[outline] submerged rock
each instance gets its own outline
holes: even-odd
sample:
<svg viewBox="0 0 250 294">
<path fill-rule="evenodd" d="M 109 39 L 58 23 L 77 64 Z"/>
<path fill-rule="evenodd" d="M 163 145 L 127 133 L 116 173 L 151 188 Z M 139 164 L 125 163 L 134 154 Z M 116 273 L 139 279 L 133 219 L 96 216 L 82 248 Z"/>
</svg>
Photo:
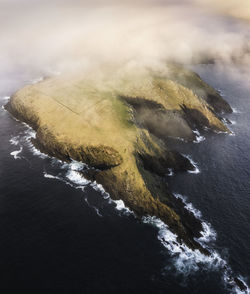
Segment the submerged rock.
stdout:
<svg viewBox="0 0 250 294">
<path fill-rule="evenodd" d="M 139 216 L 148 215 L 156 216 L 166 223 L 173 232 L 177 234 L 180 242 L 185 242 L 192 250 L 197 248 L 207 255 L 209 253 L 194 239 L 200 236 L 202 228 L 200 221 L 195 218 L 193 214 L 186 210 L 182 201 L 174 197 L 169 190 L 165 177 L 170 168 L 175 171 L 195 170 L 189 160 L 174 150 L 169 150 L 166 144 L 168 138 L 181 138 L 187 140 L 194 140 L 193 127 L 201 129 L 205 127 L 218 131 L 229 132 L 227 128 L 216 113 L 223 111 L 230 111 L 228 104 L 204 82 L 195 74 L 178 67 L 174 72 L 180 75 L 174 75 L 171 71 L 161 75 L 150 72 L 121 76 L 116 72 L 102 77 L 91 75 L 87 77 L 75 76 L 64 76 L 48 79 L 34 85 L 27 86 L 15 93 L 6 107 L 17 118 L 31 125 L 37 131 L 36 138 L 32 141 L 41 151 L 66 161 L 75 160 L 85 162 L 91 169 L 84 171 L 84 176 L 101 183 L 114 200 L 120 199 Z M 183 71 L 182 76 L 192 75 L 192 81 L 191 85 L 179 77 Z M 204 98 L 199 92 L 205 93 Z"/>
</svg>

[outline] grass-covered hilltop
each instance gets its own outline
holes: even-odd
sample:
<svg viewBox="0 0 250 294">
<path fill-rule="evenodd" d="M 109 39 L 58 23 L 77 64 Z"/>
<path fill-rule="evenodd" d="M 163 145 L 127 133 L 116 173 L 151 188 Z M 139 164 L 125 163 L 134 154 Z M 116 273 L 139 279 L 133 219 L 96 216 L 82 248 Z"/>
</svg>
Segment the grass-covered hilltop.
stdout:
<svg viewBox="0 0 250 294">
<path fill-rule="evenodd" d="M 97 73 L 85 75 L 71 75 L 48 78 L 41 82 L 27 86 L 15 93 L 6 107 L 15 117 L 31 125 L 37 131 L 36 138 L 32 141 L 41 151 L 66 161 L 75 160 L 86 163 L 91 169 L 81 171 L 84 176 L 101 184 L 113 199 L 122 199 L 127 206 L 134 211 L 137 216 L 150 215 L 156 216 L 166 223 L 172 231 L 178 235 L 179 241 L 184 242 L 191 248 L 199 248 L 202 252 L 207 253 L 194 238 L 199 237 L 202 227 L 200 221 L 187 211 L 180 199 L 176 199 L 169 191 L 165 177 L 170 168 L 176 171 L 183 171 L 195 169 L 189 160 L 173 150 L 169 150 L 167 146 L 168 138 L 180 138 L 191 141 L 195 139 L 194 129 L 200 130 L 206 128 L 217 131 L 230 132 L 220 119 L 219 113 L 232 111 L 230 107 L 214 89 L 209 86 L 195 73 L 176 65 L 169 65 L 164 71 L 158 72 L 139 70 L 135 73 L 129 74 L 123 72 L 107 70 L 105 74 Z"/>
</svg>

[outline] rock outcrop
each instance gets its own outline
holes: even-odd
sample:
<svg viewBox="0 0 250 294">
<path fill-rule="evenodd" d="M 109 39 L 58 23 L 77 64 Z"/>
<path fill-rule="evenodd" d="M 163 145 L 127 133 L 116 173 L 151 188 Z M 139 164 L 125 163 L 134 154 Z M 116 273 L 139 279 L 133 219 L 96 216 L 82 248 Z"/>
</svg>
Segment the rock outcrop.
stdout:
<svg viewBox="0 0 250 294">
<path fill-rule="evenodd" d="M 187 140 L 195 140 L 193 128 L 200 129 L 207 128 L 218 131 L 229 132 L 216 113 L 230 112 L 231 108 L 214 89 L 210 87 L 196 74 L 180 67 L 171 65 L 165 74 L 154 73 L 150 72 L 134 74 L 130 76 L 114 73 L 97 79 L 95 75 L 82 78 L 78 76 L 55 77 L 36 84 L 27 86 L 15 93 L 6 107 L 14 116 L 32 126 L 36 131 L 36 137 L 33 141 L 34 145 L 42 151 L 66 161 L 75 160 L 85 162 L 91 168 L 82 171 L 83 176 L 102 184 L 113 199 L 120 199 L 139 216 L 148 215 L 155 215 L 165 222 L 173 232 L 177 234 L 180 242 L 184 242 L 191 248 L 197 248 L 206 254 L 209 254 L 194 238 L 200 236 L 201 224 L 193 215 L 186 210 L 181 200 L 174 197 L 169 190 L 165 177 L 171 169 L 178 171 L 185 171 L 194 169 L 189 160 L 177 152 L 168 149 L 166 143 L 169 137 Z"/>
</svg>

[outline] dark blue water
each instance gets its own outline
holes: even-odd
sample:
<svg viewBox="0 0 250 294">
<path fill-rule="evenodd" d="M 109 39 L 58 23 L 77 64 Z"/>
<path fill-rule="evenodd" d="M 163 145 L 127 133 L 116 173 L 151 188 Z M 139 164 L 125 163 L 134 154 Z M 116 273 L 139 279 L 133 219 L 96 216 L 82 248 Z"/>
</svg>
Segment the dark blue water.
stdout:
<svg viewBox="0 0 250 294">
<path fill-rule="evenodd" d="M 171 255 L 158 239 L 158 231 L 156 227 L 141 222 L 132 215 L 116 209 L 116 205 L 89 185 L 82 191 L 76 184 L 66 180 L 67 168 L 63 168 L 63 164 L 50 158 L 42 158 L 33 154 L 27 140 L 27 126 L 15 121 L 6 111 L 0 110 L 0 237 L 0 293 L 146 293 L 205 293 L 228 293 L 232 292 L 223 281 L 223 272 L 220 267 L 216 268 L 200 263 L 199 270 L 176 267 Z M 250 159 L 250 136 L 249 132 L 250 118 L 249 89 L 241 71 L 235 70 L 237 74 L 232 75 L 228 70 L 219 70 L 212 66 L 201 66 L 195 69 L 213 86 L 220 89 L 232 106 L 241 111 L 228 116 L 237 123 L 229 127 L 235 132 L 235 136 L 220 134 L 206 134 L 206 140 L 198 144 L 178 143 L 177 147 L 182 153 L 189 154 L 198 164 L 201 173 L 197 174 L 182 173 L 168 178 L 172 190 L 187 196 L 188 200 L 201 211 L 204 219 L 210 223 L 217 233 L 216 244 L 211 244 L 232 269 L 235 275 L 250 278 L 250 179 L 249 175 Z M 38 76 L 31 74 L 4 73 L 1 79 L 0 89 L 1 105 L 7 102 L 2 97 L 11 95 L 14 91 Z M 9 153 L 19 150 L 23 148 L 16 159 Z M 45 178 L 44 173 L 56 176 L 65 181 L 52 178 Z M 16 140 L 17 146 L 8 142 L 11 138 Z"/>
</svg>

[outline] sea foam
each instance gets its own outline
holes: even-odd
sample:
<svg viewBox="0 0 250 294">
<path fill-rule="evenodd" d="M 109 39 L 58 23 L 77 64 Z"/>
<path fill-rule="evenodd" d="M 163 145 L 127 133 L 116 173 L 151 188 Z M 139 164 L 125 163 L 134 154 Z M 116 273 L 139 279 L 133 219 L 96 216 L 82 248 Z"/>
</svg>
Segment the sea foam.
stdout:
<svg viewBox="0 0 250 294">
<path fill-rule="evenodd" d="M 232 288 L 232 292 L 239 294 L 245 293 L 249 294 L 249 288 L 245 291 L 241 292 L 232 279 L 232 271 L 225 260 L 220 256 L 218 252 L 210 248 L 211 255 L 207 256 L 203 254 L 198 250 L 192 250 L 183 243 L 178 242 L 177 235 L 172 232 L 167 225 L 155 216 L 146 216 L 142 218 L 143 222 L 155 226 L 158 230 L 158 239 L 171 255 L 174 265 L 177 271 L 185 275 L 189 275 L 192 272 L 198 271 L 201 267 L 205 267 L 210 270 L 220 269 L 223 273 L 223 278 L 226 285 L 230 285 Z M 55 179 L 60 180 L 73 187 L 83 189 L 88 185 L 103 195 L 104 199 L 108 199 L 109 203 L 114 203 L 117 210 L 125 214 L 134 214 L 131 210 L 127 208 L 122 200 L 112 200 L 110 196 L 100 184 L 86 180 L 79 171 L 87 168 L 86 165 L 80 162 L 73 161 L 70 163 L 63 163 L 57 159 L 57 162 L 61 163 L 61 168 L 66 171 L 65 177 L 57 176 L 44 172 L 44 177 L 50 179 Z M 192 204 L 188 202 L 186 197 L 179 194 L 175 194 L 176 197 L 181 198 L 185 205 L 185 208 L 191 212 L 202 221 L 202 226 L 201 237 L 196 240 L 201 244 L 204 245 L 216 239 L 216 234 L 210 224 L 202 220 L 202 216 L 200 211 L 194 208 Z M 43 158 L 48 156 L 37 150 L 31 142 L 30 139 L 35 137 L 35 131 L 26 124 L 28 129 L 25 133 L 25 139 L 29 146 L 33 154 Z M 196 164 L 189 155 L 185 155 L 195 167 L 195 171 L 188 171 L 191 173 L 199 173 L 199 170 Z M 18 155 L 22 150 L 22 146 L 20 149 L 12 152 L 11 155 L 18 159 Z M 14 145 L 19 145 L 18 138 L 13 137 L 11 143 Z M 93 208 L 99 216 L 102 216 L 98 208 L 93 206 Z M 245 285 L 243 277 L 238 277 Z"/>
<path fill-rule="evenodd" d="M 158 230 L 158 239 L 168 251 L 172 259 L 173 264 L 179 274 L 180 273 L 186 277 L 191 273 L 196 272 L 204 267 L 208 270 L 216 270 L 222 272 L 222 278 L 226 287 L 230 289 L 231 293 L 242 294 L 250 294 L 249 289 L 241 276 L 237 277 L 247 288 L 247 291 L 241 291 L 233 279 L 234 275 L 232 270 L 225 260 L 221 257 L 219 253 L 210 246 L 210 249 L 207 244 L 211 245 L 211 241 L 216 241 L 216 233 L 210 224 L 202 219 L 202 215 L 200 211 L 194 207 L 191 203 L 187 201 L 187 197 L 180 194 L 175 193 L 174 196 L 181 199 L 185 205 L 186 209 L 194 214 L 194 216 L 202 221 L 202 227 L 201 236 L 195 240 L 201 244 L 201 245 L 207 248 L 210 252 L 209 256 L 204 255 L 198 250 L 192 250 L 183 243 L 180 243 L 177 239 L 177 235 L 172 232 L 167 225 L 155 216 L 151 216 L 143 217 L 143 222 L 155 226 Z"/>
<path fill-rule="evenodd" d="M 192 173 L 196 174 L 200 173 L 200 171 L 196 162 L 192 159 L 190 155 L 181 154 L 185 157 L 186 157 L 195 168 L 195 170 L 188 170 L 188 173 Z"/>
<path fill-rule="evenodd" d="M 193 130 L 193 132 L 196 136 L 196 138 L 193 142 L 195 143 L 199 143 L 205 140 L 205 137 L 200 134 L 198 130 Z"/>
<path fill-rule="evenodd" d="M 232 106 L 233 113 L 239 114 L 240 113 L 242 112 L 236 108 L 233 108 Z"/>
<path fill-rule="evenodd" d="M 15 136 L 13 137 L 8 141 L 11 143 L 11 144 L 17 146 L 20 142 L 20 136 Z"/>
<path fill-rule="evenodd" d="M 21 159 L 21 157 L 17 155 L 20 154 L 22 152 L 23 148 L 21 145 L 20 149 L 12 152 L 9 154 L 11 155 L 15 158 L 13 159 Z"/>
</svg>

